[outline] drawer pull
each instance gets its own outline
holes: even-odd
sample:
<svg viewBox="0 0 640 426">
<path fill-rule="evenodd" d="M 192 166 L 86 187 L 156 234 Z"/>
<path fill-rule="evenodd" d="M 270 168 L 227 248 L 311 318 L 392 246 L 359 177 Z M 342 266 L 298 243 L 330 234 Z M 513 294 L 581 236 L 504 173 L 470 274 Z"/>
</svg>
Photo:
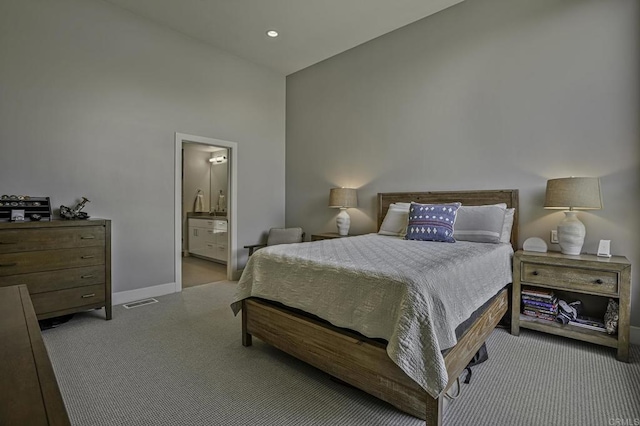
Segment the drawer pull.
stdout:
<svg viewBox="0 0 640 426">
<path fill-rule="evenodd" d="M 93 235 L 89 235 L 87 236 L 82 236 L 79 238 L 84 239 L 95 239 L 95 236 Z"/>
<path fill-rule="evenodd" d="M 96 257 L 93 255 L 85 255 L 80 257 L 82 258 L 80 259 L 91 259 Z"/>
<path fill-rule="evenodd" d="M 601 284 L 604 282 L 600 279 L 596 279 L 595 281 L 597 284 Z"/>
<path fill-rule="evenodd" d="M 83 295 L 80 297 L 85 298 L 90 298 L 95 296 L 95 293 L 92 293 L 90 294 Z"/>
<path fill-rule="evenodd" d="M 537 271 L 533 271 L 532 274 L 532 275 L 537 276 L 538 274 L 538 272 Z"/>
<path fill-rule="evenodd" d="M 17 264 L 17 262 L 12 262 L 14 263 L 10 263 L 0 264 L 0 267 L 9 267 L 16 266 Z"/>
<path fill-rule="evenodd" d="M 89 274 L 87 275 L 82 275 L 81 278 L 84 279 L 94 278 L 96 276 L 93 274 Z"/>
<path fill-rule="evenodd" d="M 0 241 L 0 245 L 4 245 L 17 244 L 17 242 L 8 242 Z"/>
</svg>

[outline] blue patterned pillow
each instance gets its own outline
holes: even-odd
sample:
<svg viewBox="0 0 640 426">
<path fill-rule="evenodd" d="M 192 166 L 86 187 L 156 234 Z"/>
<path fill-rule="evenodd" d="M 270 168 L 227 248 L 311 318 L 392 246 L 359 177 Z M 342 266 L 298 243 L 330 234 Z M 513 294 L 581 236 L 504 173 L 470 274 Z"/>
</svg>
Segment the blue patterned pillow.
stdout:
<svg viewBox="0 0 640 426">
<path fill-rule="evenodd" d="M 409 219 L 407 233 L 405 239 L 411 240 L 450 242 L 456 242 L 453 236 L 454 230 L 454 225 L 456 218 L 458 209 L 462 203 L 457 203 L 439 204 L 427 204 L 411 203 L 409 214 Z"/>
</svg>

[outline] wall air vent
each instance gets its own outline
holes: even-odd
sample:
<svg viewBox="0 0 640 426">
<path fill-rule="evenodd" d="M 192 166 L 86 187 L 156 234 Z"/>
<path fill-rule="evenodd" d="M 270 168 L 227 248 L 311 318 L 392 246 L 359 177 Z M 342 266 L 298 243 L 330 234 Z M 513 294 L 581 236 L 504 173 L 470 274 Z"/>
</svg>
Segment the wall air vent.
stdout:
<svg viewBox="0 0 640 426">
<path fill-rule="evenodd" d="M 136 307 L 144 306 L 149 304 L 158 303 L 158 300 L 157 300 L 153 298 L 147 298 L 149 299 L 145 299 L 128 303 L 127 304 L 123 304 L 123 307 L 127 309 L 138 308 Z"/>
</svg>

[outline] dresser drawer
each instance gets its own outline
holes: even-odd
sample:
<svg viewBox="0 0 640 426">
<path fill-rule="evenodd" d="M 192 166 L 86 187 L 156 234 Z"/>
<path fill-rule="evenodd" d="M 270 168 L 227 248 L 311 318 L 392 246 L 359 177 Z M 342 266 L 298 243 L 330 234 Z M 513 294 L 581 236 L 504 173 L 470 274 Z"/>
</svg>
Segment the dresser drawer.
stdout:
<svg viewBox="0 0 640 426">
<path fill-rule="evenodd" d="M 28 251 L 34 251 L 80 247 L 100 246 L 105 244 L 105 228 L 102 226 L 80 226 L 68 228 L 45 228 L 23 229 L 14 229 L 0 230 L 0 253 L 8 253 Z"/>
<path fill-rule="evenodd" d="M 618 273 L 611 271 L 603 271 L 595 269 L 589 269 L 576 267 L 547 265 L 524 262 L 521 268 L 521 280 L 523 284 L 537 284 L 553 286 L 559 286 L 565 289 L 581 290 L 603 294 L 618 295 Z"/>
<path fill-rule="evenodd" d="M 0 254 L 0 277 L 12 275 L 79 267 L 100 265 L 105 263 L 105 246 L 91 247 L 56 250 Z"/>
<path fill-rule="evenodd" d="M 0 276 L 0 287 L 23 284 L 27 285 L 30 294 L 34 294 L 39 293 L 70 288 L 101 284 L 105 282 L 105 266 L 102 265 L 80 268 L 74 268 L 52 271 L 24 274 L 5 276 Z"/>
<path fill-rule="evenodd" d="M 92 286 L 81 287 L 61 290 L 50 292 L 34 294 L 30 296 L 36 313 L 40 316 L 47 313 L 66 310 L 83 306 L 104 303 L 105 299 L 105 285 L 94 285 Z"/>
</svg>

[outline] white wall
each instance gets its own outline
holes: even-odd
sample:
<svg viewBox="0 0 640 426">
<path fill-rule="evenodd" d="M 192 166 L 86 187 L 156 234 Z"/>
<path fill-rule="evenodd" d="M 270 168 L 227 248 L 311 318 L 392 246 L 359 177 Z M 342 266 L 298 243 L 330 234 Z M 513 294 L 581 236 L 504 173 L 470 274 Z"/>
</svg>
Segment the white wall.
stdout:
<svg viewBox="0 0 640 426">
<path fill-rule="evenodd" d="M 100 0 L 2 0 L 0 7 L 0 193 L 52 196 L 53 205 L 73 205 L 81 195 L 91 199 L 85 210 L 94 216 L 113 220 L 113 287 L 115 292 L 174 282 L 174 132 L 179 132 L 238 142 L 238 247 L 254 242 L 265 228 L 284 225 L 284 132 L 285 80 L 283 76 L 154 24 Z M 238 265 L 246 263 L 246 253 L 240 250 Z"/>
<path fill-rule="evenodd" d="M 302 225 L 308 234 L 334 230 L 337 210 L 326 208 L 330 186 L 359 187 L 360 208 L 350 210 L 353 233 L 374 232 L 376 216 L 375 196 L 377 192 L 468 189 L 515 188 L 520 190 L 520 244 L 531 235 L 549 239 L 549 232 L 562 218 L 564 213 L 542 209 L 546 179 L 571 176 L 601 176 L 604 210 L 578 213 L 588 230 L 584 250 L 594 253 L 600 239 L 612 239 L 612 252 L 627 256 L 633 263 L 632 323 L 640 326 L 640 284 L 637 269 L 640 264 L 640 229 L 636 212 L 640 210 L 639 5 L 638 0 L 470 0 L 287 77 L 287 225 Z"/>
</svg>

